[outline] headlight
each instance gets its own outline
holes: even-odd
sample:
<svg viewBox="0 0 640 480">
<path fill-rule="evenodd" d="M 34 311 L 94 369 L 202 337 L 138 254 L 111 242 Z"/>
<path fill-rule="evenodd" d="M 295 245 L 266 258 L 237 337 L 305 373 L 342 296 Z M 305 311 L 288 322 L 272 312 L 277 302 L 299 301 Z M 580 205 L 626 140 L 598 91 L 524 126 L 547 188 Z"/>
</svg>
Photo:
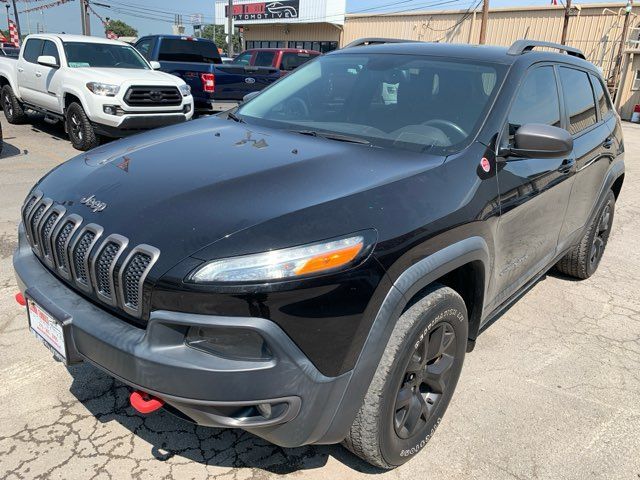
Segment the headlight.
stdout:
<svg viewBox="0 0 640 480">
<path fill-rule="evenodd" d="M 201 283 L 210 282 L 243 282 L 276 280 L 292 278 L 335 270 L 352 264 L 363 250 L 365 242 L 363 236 L 357 235 L 342 239 L 302 246 L 212 261 L 202 266 L 189 276 L 188 281 Z"/>
<path fill-rule="evenodd" d="M 185 84 L 179 86 L 179 89 L 183 96 L 185 97 L 191 94 L 191 89 L 189 85 Z"/>
<path fill-rule="evenodd" d="M 91 92 L 97 95 L 113 97 L 117 94 L 120 88 L 118 85 L 108 84 L 97 82 L 90 82 L 85 85 Z"/>
</svg>

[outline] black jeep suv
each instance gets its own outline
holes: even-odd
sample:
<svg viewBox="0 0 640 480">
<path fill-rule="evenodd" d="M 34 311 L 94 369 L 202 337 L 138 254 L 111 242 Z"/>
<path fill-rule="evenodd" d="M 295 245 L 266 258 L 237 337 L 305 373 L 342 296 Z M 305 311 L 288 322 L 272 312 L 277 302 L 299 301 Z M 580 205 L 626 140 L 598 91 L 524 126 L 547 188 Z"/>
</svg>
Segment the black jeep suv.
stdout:
<svg viewBox="0 0 640 480">
<path fill-rule="evenodd" d="M 521 40 L 508 48 L 370 41 L 317 58 L 228 113 L 150 132 L 97 148 L 60 165 L 36 184 L 24 203 L 14 267 L 28 307 L 29 327 L 67 364 L 87 360 L 134 388 L 130 401 L 137 410 L 148 413 L 162 406 L 201 425 L 241 428 L 283 446 L 339 442 L 372 464 L 391 469 L 416 455 L 432 437 L 452 397 L 466 353 L 472 350 L 479 332 L 550 268 L 583 279 L 595 273 L 606 246 L 624 176 L 622 129 L 598 70 L 573 48 Z"/>
</svg>

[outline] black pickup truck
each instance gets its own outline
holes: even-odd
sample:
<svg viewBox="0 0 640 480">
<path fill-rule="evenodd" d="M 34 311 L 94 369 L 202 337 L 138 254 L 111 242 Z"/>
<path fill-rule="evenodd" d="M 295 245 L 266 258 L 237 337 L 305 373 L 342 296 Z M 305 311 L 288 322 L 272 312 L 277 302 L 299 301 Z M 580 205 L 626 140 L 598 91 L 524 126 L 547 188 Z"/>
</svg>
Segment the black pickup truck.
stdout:
<svg viewBox="0 0 640 480">
<path fill-rule="evenodd" d="M 87 360 L 132 387 L 131 405 L 144 414 L 164 407 L 203 426 L 242 428 L 282 446 L 342 442 L 357 455 L 380 468 L 394 468 L 418 454 L 434 434 L 452 397 L 467 352 L 472 350 L 479 333 L 550 268 L 583 280 L 596 272 L 611 231 L 615 204 L 624 182 L 624 149 L 620 123 L 599 72 L 577 49 L 523 39 L 506 48 L 381 41 L 330 53 L 304 65 L 232 112 L 146 133 L 97 148 L 60 165 L 37 183 L 25 199 L 14 265 L 21 291 L 16 297 L 28 306 L 29 326 L 64 363 Z"/>
<path fill-rule="evenodd" d="M 277 68 L 235 64 L 223 64 L 216 44 L 211 40 L 187 36 L 167 35 L 151 35 L 140 38 L 134 46 L 147 60 L 159 62 L 162 71 L 181 77 L 191 88 L 196 111 L 200 113 L 224 111 L 237 106 L 245 95 L 262 90 L 280 77 L 280 72 Z"/>
</svg>

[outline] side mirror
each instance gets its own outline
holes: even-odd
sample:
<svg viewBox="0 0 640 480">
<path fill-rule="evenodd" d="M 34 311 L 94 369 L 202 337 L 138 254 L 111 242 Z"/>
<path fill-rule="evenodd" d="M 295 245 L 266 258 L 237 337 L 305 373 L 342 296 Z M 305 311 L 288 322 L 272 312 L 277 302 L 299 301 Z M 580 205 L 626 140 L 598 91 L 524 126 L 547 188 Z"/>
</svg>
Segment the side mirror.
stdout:
<svg viewBox="0 0 640 480">
<path fill-rule="evenodd" d="M 257 96 L 260 92 L 261 91 L 255 91 L 247 94 L 243 97 L 243 102 L 247 102 Z"/>
<path fill-rule="evenodd" d="M 157 61 L 149 61 L 150 65 L 153 70 L 160 70 L 161 68 L 161 64 Z"/>
<path fill-rule="evenodd" d="M 41 65 L 56 68 L 59 66 L 57 61 L 55 57 L 54 56 L 46 55 L 42 55 L 37 58 L 37 63 Z"/>
<path fill-rule="evenodd" d="M 504 149 L 500 152 L 500 156 L 512 156 L 524 158 L 557 158 L 569 155 L 573 149 L 573 139 L 570 133 L 564 129 L 544 124 L 529 123 L 522 126 L 515 132 L 514 143 L 512 147 Z"/>
</svg>

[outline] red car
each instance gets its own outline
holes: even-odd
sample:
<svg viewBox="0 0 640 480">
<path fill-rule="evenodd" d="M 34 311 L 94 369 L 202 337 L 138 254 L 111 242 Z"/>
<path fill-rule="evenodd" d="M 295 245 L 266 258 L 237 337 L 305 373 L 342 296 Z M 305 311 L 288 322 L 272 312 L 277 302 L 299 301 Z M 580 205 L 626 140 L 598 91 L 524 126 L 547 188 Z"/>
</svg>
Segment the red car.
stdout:
<svg viewBox="0 0 640 480">
<path fill-rule="evenodd" d="M 280 70 L 282 76 L 321 54 L 319 51 L 291 48 L 258 48 L 246 50 L 235 58 L 232 63 L 239 64 L 262 67 L 273 67 Z"/>
</svg>

